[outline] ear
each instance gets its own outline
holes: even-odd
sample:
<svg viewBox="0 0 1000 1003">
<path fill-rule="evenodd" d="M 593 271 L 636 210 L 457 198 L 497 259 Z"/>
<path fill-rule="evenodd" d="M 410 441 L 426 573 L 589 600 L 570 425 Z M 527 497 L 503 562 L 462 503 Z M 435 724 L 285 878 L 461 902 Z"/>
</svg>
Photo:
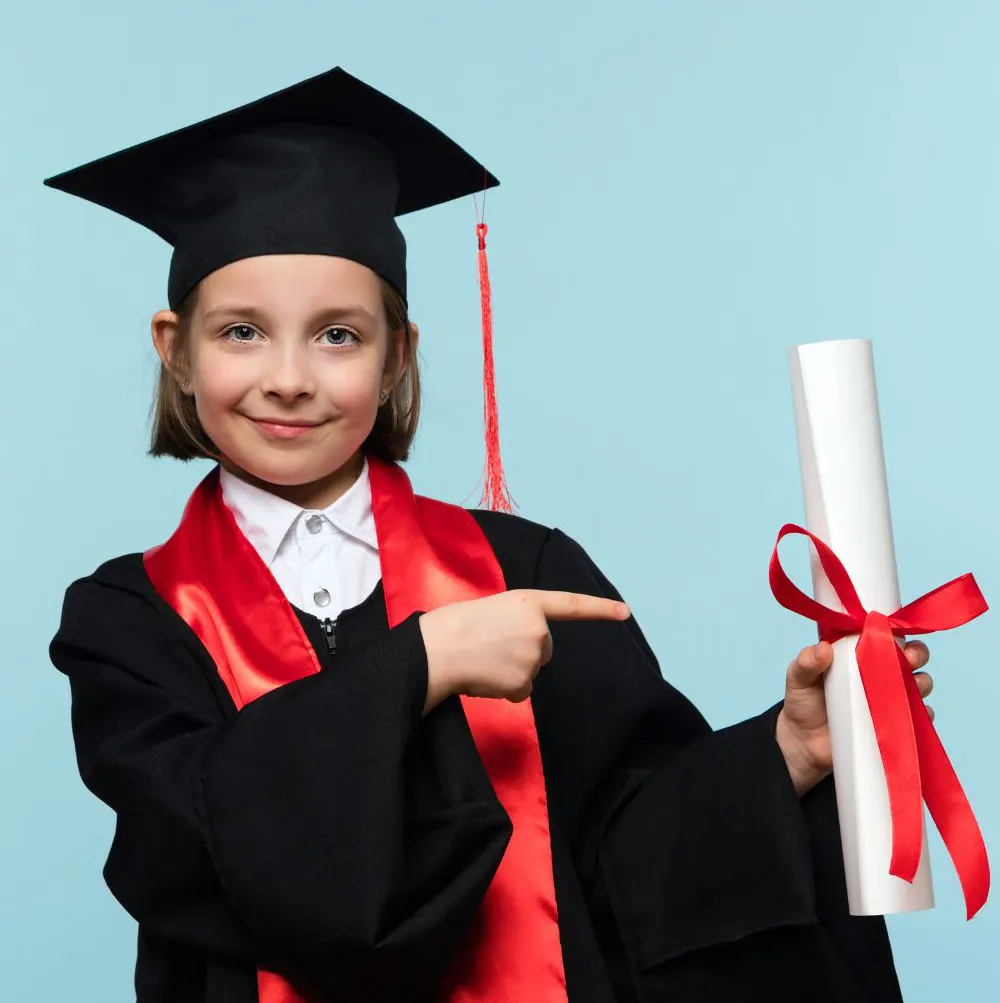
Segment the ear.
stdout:
<svg viewBox="0 0 1000 1003">
<path fill-rule="evenodd" d="M 161 310 L 154 315 L 151 321 L 151 334 L 154 347 L 165 369 L 178 379 L 182 375 L 174 364 L 174 350 L 180 322 L 179 316 L 174 312 L 167 310 Z"/>
<path fill-rule="evenodd" d="M 403 377 L 407 368 L 407 343 L 404 331 L 400 328 L 391 333 L 392 342 L 386 359 L 385 376 L 390 382 L 383 388 L 391 391 L 396 383 Z M 415 354 L 419 339 L 419 330 L 416 324 L 409 323 L 410 337 Z"/>
<path fill-rule="evenodd" d="M 411 354 L 407 352 L 407 340 L 401 330 L 397 339 L 397 363 L 396 368 L 397 376 L 397 380 L 402 378 L 406 371 L 408 364 L 408 358 Z M 412 354 L 415 355 L 418 347 L 419 339 L 419 329 L 415 323 L 409 323 L 409 339 L 412 346 Z"/>
</svg>

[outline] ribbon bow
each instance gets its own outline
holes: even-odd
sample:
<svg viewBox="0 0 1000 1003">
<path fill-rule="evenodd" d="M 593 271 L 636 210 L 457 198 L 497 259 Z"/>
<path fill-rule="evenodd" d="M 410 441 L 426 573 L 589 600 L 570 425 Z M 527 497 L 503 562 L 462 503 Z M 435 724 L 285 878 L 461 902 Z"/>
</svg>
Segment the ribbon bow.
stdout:
<svg viewBox="0 0 1000 1003">
<path fill-rule="evenodd" d="M 982 835 L 967 798 L 925 708 L 911 670 L 896 638 L 953 629 L 981 615 L 989 608 L 971 573 L 963 575 L 889 614 L 865 610 L 842 562 L 826 544 L 800 526 L 786 524 L 779 532 L 768 570 L 772 592 L 781 606 L 817 622 L 821 640 L 832 642 L 850 635 L 861 635 L 855 653 L 886 777 L 892 828 L 891 874 L 912 883 L 919 864 L 923 835 L 921 801 L 925 802 L 955 866 L 964 894 L 969 920 L 986 902 L 990 882 L 989 865 Z M 786 535 L 804 535 L 814 544 L 822 567 L 844 610 L 832 610 L 804 594 L 787 576 L 778 557 L 778 545 Z"/>
</svg>

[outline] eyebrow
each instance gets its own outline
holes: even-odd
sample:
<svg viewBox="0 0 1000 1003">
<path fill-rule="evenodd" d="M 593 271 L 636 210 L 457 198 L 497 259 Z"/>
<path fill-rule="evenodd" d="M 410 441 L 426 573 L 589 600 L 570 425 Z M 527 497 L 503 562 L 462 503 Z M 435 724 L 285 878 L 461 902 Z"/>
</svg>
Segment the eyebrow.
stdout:
<svg viewBox="0 0 1000 1003">
<path fill-rule="evenodd" d="M 312 327 L 322 321 L 340 321 L 359 320 L 374 323 L 376 319 L 370 311 L 360 305 L 352 305 L 321 308 L 306 320 L 307 326 Z M 234 304 L 224 304 L 207 311 L 205 315 L 206 320 L 221 316 L 244 317 L 260 324 L 266 324 L 270 319 L 267 312 L 252 305 Z"/>
</svg>

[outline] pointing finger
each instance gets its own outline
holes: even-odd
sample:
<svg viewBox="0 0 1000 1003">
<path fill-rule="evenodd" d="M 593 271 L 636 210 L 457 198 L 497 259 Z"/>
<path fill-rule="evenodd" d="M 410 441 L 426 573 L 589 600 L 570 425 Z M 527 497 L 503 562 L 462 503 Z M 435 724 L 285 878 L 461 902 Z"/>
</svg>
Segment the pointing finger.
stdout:
<svg viewBox="0 0 1000 1003">
<path fill-rule="evenodd" d="M 625 603 L 600 597 L 570 592 L 535 590 L 526 590 L 538 603 L 547 620 L 625 620 L 631 615 L 628 607 Z"/>
</svg>

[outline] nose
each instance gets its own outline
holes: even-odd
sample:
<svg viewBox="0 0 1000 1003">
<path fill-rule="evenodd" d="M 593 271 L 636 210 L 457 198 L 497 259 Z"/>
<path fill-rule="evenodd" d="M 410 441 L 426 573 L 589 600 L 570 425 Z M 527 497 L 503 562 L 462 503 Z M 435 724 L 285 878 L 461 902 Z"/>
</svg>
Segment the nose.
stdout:
<svg viewBox="0 0 1000 1003">
<path fill-rule="evenodd" d="M 271 360 L 262 380 L 261 390 L 265 396 L 290 402 L 300 399 L 311 397 L 315 394 L 315 381 L 305 354 L 297 344 L 287 343 L 281 346 L 276 346 Z"/>
</svg>

